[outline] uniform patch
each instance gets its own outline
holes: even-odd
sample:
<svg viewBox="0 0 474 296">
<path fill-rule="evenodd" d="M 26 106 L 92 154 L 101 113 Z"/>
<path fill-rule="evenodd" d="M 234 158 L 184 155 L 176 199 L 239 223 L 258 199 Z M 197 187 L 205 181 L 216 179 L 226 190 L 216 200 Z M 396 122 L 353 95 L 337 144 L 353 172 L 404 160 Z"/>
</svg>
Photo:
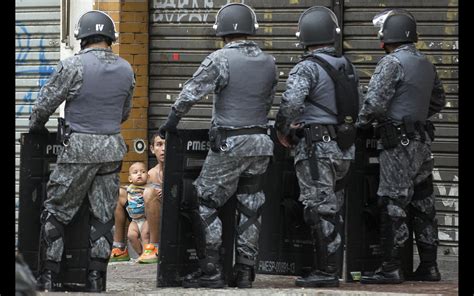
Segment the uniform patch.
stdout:
<svg viewBox="0 0 474 296">
<path fill-rule="evenodd" d="M 300 68 L 298 67 L 294 67 L 289 73 L 289 75 L 292 75 L 298 73 L 298 72 Z"/>
<path fill-rule="evenodd" d="M 201 63 L 202 66 L 207 67 L 208 67 L 213 63 L 211 59 L 207 58 Z"/>
<path fill-rule="evenodd" d="M 376 67 L 376 69 L 374 71 L 373 75 L 378 74 L 382 71 L 382 67 Z"/>
<path fill-rule="evenodd" d="M 197 71 L 193 74 L 193 77 L 195 77 L 202 73 L 202 71 L 206 70 L 209 66 L 213 63 L 211 59 L 207 58 L 205 58 L 203 62 L 201 64 Z"/>
</svg>

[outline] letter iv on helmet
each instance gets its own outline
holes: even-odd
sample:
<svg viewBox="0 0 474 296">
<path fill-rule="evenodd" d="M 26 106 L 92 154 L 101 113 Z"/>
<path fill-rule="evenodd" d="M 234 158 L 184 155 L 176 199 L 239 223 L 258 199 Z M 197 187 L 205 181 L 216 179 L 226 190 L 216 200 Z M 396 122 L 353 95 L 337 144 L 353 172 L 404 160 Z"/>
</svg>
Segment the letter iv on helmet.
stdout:
<svg viewBox="0 0 474 296">
<path fill-rule="evenodd" d="M 418 37 L 416 25 L 416 21 L 413 15 L 407 11 L 402 9 L 395 9 L 391 10 L 386 10 L 376 15 L 372 21 L 374 26 L 380 28 L 378 32 L 378 36 L 382 43 L 381 48 L 384 44 L 397 43 L 409 43 L 418 41 Z"/>
<path fill-rule="evenodd" d="M 252 8 L 247 5 L 239 3 L 230 3 L 223 6 L 218 12 L 216 16 L 216 20 L 212 28 L 216 31 L 216 36 L 224 36 L 236 34 L 243 35 L 254 35 L 259 27 L 256 15 Z"/>
<path fill-rule="evenodd" d="M 85 13 L 80 17 L 76 27 L 74 31 L 74 35 L 76 39 L 83 39 L 87 37 L 95 35 L 99 35 L 104 36 L 110 38 L 113 43 L 118 38 L 118 34 L 116 31 L 115 25 L 111 17 L 105 13 L 101 11 L 96 10 L 92 10 Z"/>
<path fill-rule="evenodd" d="M 323 6 L 313 6 L 302 13 L 298 22 L 298 30 L 295 35 L 297 36 L 300 41 L 300 45 L 304 47 L 314 45 L 333 44 L 336 40 L 336 36 L 340 34 L 341 31 L 339 27 L 337 18 L 333 11 Z"/>
</svg>

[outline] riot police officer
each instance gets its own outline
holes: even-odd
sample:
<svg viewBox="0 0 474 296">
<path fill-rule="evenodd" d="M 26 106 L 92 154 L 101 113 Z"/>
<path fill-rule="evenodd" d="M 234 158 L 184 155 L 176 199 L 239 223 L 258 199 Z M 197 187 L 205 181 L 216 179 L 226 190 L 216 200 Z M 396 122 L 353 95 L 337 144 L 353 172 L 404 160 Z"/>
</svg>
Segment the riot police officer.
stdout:
<svg viewBox="0 0 474 296">
<path fill-rule="evenodd" d="M 404 276 L 401 271 L 400 252 L 409 235 L 406 217 L 409 210 L 413 218 L 413 227 L 420 258 L 420 264 L 413 275 L 407 275 L 413 280 L 440 281 L 440 274 L 436 263 L 438 235 L 432 177 L 433 161 L 431 146 L 434 136 L 434 128 L 428 118 L 441 111 L 445 104 L 445 94 L 434 65 L 414 46 L 417 41 L 416 20 L 408 11 L 400 9 L 384 11 L 373 18 L 373 24 L 380 28 L 378 35 L 387 55 L 380 60 L 369 83 L 366 97 L 359 115 L 358 127 L 365 128 L 375 126 L 380 137 L 379 146 L 380 181 L 377 193 L 380 212 L 380 241 L 384 256 L 381 266 L 373 276 L 362 277 L 361 284 L 396 284 L 404 281 Z"/>
<path fill-rule="evenodd" d="M 120 124 L 128 118 L 131 108 L 131 101 L 135 84 L 133 69 L 129 63 L 112 52 L 111 45 L 118 38 L 113 21 L 108 15 L 100 11 L 95 10 L 84 13 L 79 19 L 74 37 L 81 40 L 81 50 L 75 55 L 59 62 L 54 73 L 41 89 L 30 118 L 29 127 L 31 133 L 44 131 L 44 125 L 61 103 L 65 100 L 65 125 L 61 127 L 64 134 L 62 141 L 64 146 L 57 159 L 57 164 L 50 176 L 47 188 L 47 198 L 44 202 L 44 209 L 41 215 L 41 268 L 38 283 L 38 290 L 51 290 L 55 275 L 59 272 L 61 259 L 64 249 L 64 228 L 78 211 L 84 199 L 88 196 L 92 220 L 90 227 L 90 257 L 88 278 L 86 288 L 90 291 L 101 292 L 104 288 L 103 281 L 112 245 L 112 236 L 113 216 L 119 190 L 119 174 L 123 157 L 126 152 L 126 145 L 120 133 Z"/>
<path fill-rule="evenodd" d="M 353 114 L 357 115 L 359 108 L 358 78 L 351 62 L 343 56 L 338 55 L 334 46 L 340 30 L 336 15 L 327 7 L 315 6 L 303 12 L 299 19 L 297 36 L 305 50 L 301 61 L 296 64 L 290 72 L 276 118 L 275 126 L 280 143 L 286 147 L 294 146 L 295 152 L 295 167 L 300 189 L 300 200 L 304 206 L 304 220 L 311 229 L 314 249 L 314 268 L 310 274 L 296 279 L 295 285 L 305 287 L 339 287 L 338 268 L 342 247 L 338 224 L 342 222 L 340 211 L 344 201 L 344 195 L 341 182 L 348 172 L 351 161 L 354 157 L 355 147 L 353 141 L 346 147 L 338 146 L 337 137 L 342 137 L 338 128 L 338 116 L 341 111 L 337 109 L 335 84 L 322 66 L 316 62 L 315 58 L 323 59 L 334 68 L 351 74 L 352 94 L 351 101 L 355 107 Z"/>
<path fill-rule="evenodd" d="M 273 142 L 267 134 L 268 122 L 267 116 L 274 98 L 278 77 L 277 68 L 273 57 L 264 53 L 255 42 L 247 40 L 247 36 L 254 35 L 258 27 L 256 15 L 248 5 L 237 3 L 231 3 L 222 7 L 217 13 L 214 28 L 217 36 L 222 37 L 225 44 L 223 48 L 215 51 L 206 57 L 191 79 L 186 82 L 177 100 L 172 106 L 167 121 L 158 129 L 162 136 L 167 132 L 174 132 L 179 121 L 193 105 L 209 93 L 214 93 L 214 101 L 210 131 L 209 131 L 211 146 L 200 174 L 194 183 L 199 199 L 199 205 L 192 209 L 190 215 L 196 228 L 195 233 L 200 269 L 184 278 L 183 287 L 202 287 L 219 288 L 225 285 L 219 253 L 222 242 L 222 224 L 216 212 L 236 193 L 238 215 L 236 248 L 237 254 L 234 270 L 236 280 L 234 284 L 241 288 L 251 287 L 255 276 L 255 264 L 258 254 L 258 245 L 261 210 L 266 198 L 262 188 L 262 179 L 273 153 Z"/>
</svg>

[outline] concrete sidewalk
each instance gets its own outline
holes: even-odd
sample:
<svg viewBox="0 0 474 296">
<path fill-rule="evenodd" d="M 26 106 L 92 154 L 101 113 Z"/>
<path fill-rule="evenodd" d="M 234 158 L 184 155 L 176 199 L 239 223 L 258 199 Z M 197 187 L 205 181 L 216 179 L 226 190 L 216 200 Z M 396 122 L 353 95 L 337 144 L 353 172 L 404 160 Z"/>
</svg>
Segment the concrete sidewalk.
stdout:
<svg viewBox="0 0 474 296">
<path fill-rule="evenodd" d="M 320 296 L 324 295 L 363 296 L 402 296 L 415 295 L 419 296 L 424 295 L 444 295 L 451 296 L 458 295 L 458 284 L 456 279 L 449 279 L 438 282 L 431 283 L 423 282 L 408 282 L 398 285 L 363 285 L 359 283 L 349 283 L 341 282 L 340 288 L 299 288 L 294 286 L 295 276 L 282 276 L 257 274 L 256 280 L 252 289 L 239 289 L 235 288 L 217 289 L 185 289 L 180 287 L 166 288 L 160 288 L 156 287 L 156 276 L 157 264 L 139 264 L 133 260 L 128 262 L 109 263 L 107 275 L 107 293 L 58 292 L 50 292 L 38 293 L 38 295 L 140 295 L 194 295 L 207 296 L 230 295 L 272 295 L 311 296 L 316 295 Z"/>
</svg>

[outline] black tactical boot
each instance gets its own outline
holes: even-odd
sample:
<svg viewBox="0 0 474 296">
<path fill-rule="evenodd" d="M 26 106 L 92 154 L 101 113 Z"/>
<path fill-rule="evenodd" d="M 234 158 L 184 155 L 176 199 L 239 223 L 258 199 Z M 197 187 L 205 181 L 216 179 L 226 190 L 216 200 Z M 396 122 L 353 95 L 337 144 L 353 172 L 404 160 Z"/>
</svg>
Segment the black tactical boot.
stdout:
<svg viewBox="0 0 474 296">
<path fill-rule="evenodd" d="M 440 281 L 441 279 L 441 275 L 437 266 L 438 265 L 433 265 L 429 266 L 421 264 L 420 264 L 414 273 L 408 277 L 407 278 L 408 280 L 415 281 Z"/>
<path fill-rule="evenodd" d="M 339 287 L 339 280 L 337 275 L 319 270 L 315 270 L 308 275 L 309 276 L 297 278 L 295 281 L 295 285 L 299 287 Z"/>
<path fill-rule="evenodd" d="M 91 292 L 95 292 L 99 293 L 103 291 L 105 287 L 104 288 L 103 281 L 103 272 L 95 270 L 90 270 L 88 274 L 87 289 L 87 291 Z"/>
<path fill-rule="evenodd" d="M 239 288 L 252 288 L 252 283 L 255 279 L 255 275 L 254 268 L 253 266 L 237 263 L 234 268 L 234 275 L 235 285 Z"/>
<path fill-rule="evenodd" d="M 428 245 L 418 241 L 417 246 L 420 257 L 420 264 L 414 273 L 407 277 L 408 280 L 417 281 L 441 281 L 441 276 L 437 264 L 437 245 Z"/>
<path fill-rule="evenodd" d="M 211 288 L 223 288 L 225 284 L 224 278 L 222 272 L 222 268 L 219 263 L 213 266 L 215 267 L 206 270 L 199 279 L 199 285 L 200 287 Z"/>
<path fill-rule="evenodd" d="M 315 267 L 312 272 L 295 280 L 295 285 L 301 287 L 338 287 L 339 283 L 337 263 L 337 257 L 341 253 L 336 250 L 334 253 L 328 253 L 328 244 L 333 241 L 338 234 L 335 230 L 330 237 L 326 237 L 322 228 L 322 224 L 320 222 L 312 228 L 313 245 L 315 246 L 316 250 L 313 257 Z M 331 219 L 334 226 L 337 223 L 335 219 Z M 330 216 L 325 218 L 329 220 Z"/>
<path fill-rule="evenodd" d="M 400 268 L 395 269 L 390 271 L 385 271 L 383 267 L 383 266 L 381 267 L 375 271 L 374 275 L 370 276 L 362 276 L 361 279 L 361 284 L 399 284 L 403 282 L 404 280 L 403 276 L 401 272 Z"/>
<path fill-rule="evenodd" d="M 395 244 L 395 231 L 404 221 L 404 217 L 391 217 L 388 213 L 386 205 L 382 205 L 380 212 L 380 242 L 384 257 L 382 266 L 375 271 L 373 275 L 369 276 L 362 276 L 360 282 L 363 284 L 401 284 L 404 280 L 400 266 L 401 265 L 400 258 L 400 246 Z M 385 200 L 389 200 L 389 198 L 385 196 Z"/>
<path fill-rule="evenodd" d="M 210 250 L 206 250 L 207 256 L 199 260 L 200 267 L 197 271 L 187 275 L 183 278 L 182 285 L 185 288 L 195 288 L 199 287 L 216 288 L 223 288 L 225 284 L 224 278 L 222 272 L 222 267 L 219 261 L 219 256 L 218 251 Z"/>
<path fill-rule="evenodd" d="M 185 288 L 199 288 L 199 279 L 203 274 L 203 273 L 200 268 L 198 270 L 189 274 L 188 274 L 183 278 L 182 283 L 182 287 Z"/>
<path fill-rule="evenodd" d="M 43 269 L 43 270 L 40 274 L 37 279 L 36 288 L 36 290 L 41 291 L 53 291 L 53 277 L 55 276 L 53 271 L 48 269 Z"/>
</svg>

